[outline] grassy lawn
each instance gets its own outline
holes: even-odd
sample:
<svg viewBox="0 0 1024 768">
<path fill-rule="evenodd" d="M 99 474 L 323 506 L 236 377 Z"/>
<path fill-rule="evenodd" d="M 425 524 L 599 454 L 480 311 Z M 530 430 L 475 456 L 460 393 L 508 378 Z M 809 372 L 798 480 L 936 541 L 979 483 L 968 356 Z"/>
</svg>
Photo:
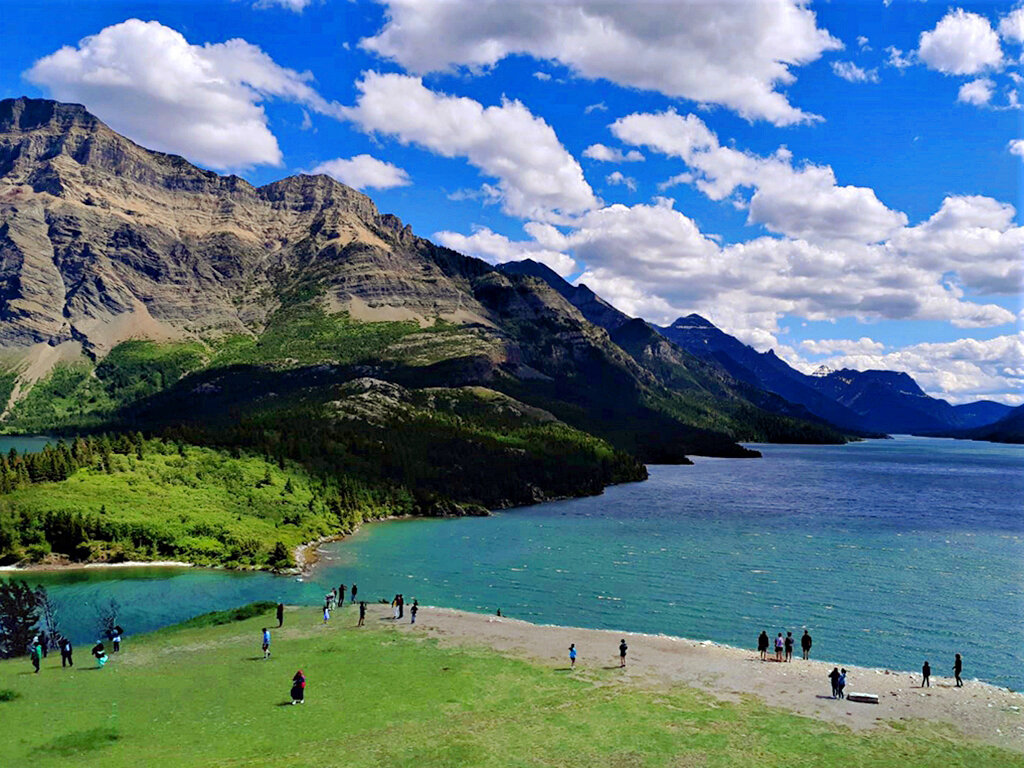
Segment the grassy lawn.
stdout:
<svg viewBox="0 0 1024 768">
<path fill-rule="evenodd" d="M 143 637 L 132 637 L 103 670 L 95 670 L 85 647 L 76 648 L 77 666 L 70 672 L 51 654 L 35 676 L 27 659 L 0 662 L 0 766 L 297 766 L 740 766 L 971 766 L 1024 766 L 1024 757 L 956 737 L 950 730 L 921 723 L 860 733 L 768 708 L 754 701 L 725 704 L 688 688 L 646 690 L 619 683 L 615 670 L 588 670 L 580 675 L 478 651 L 443 649 L 430 641 L 396 633 L 371 615 L 365 629 L 355 629 L 355 613 L 348 608 L 327 627 L 320 626 L 315 608 L 289 610 L 283 630 L 274 630 L 273 659 L 264 662 L 259 647 L 259 627 L 276 624 L 268 614 L 225 624 L 171 629 Z M 290 677 L 300 667 L 308 675 L 307 700 L 304 706 L 289 706 Z"/>
</svg>

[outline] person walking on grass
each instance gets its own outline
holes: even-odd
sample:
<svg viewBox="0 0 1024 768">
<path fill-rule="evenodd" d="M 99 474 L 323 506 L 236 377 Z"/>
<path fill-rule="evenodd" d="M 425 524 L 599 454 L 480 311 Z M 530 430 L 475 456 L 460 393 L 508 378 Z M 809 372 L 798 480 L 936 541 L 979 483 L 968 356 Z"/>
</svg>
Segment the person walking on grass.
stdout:
<svg viewBox="0 0 1024 768">
<path fill-rule="evenodd" d="M 366 606 L 366 602 L 362 600 L 359 604 L 359 619 L 357 625 L 359 627 L 365 626 Z"/>
<path fill-rule="evenodd" d="M 30 648 L 30 658 L 36 674 L 40 673 L 40 666 L 43 651 L 38 636 L 35 636 L 32 641 Z"/>
<path fill-rule="evenodd" d="M 793 653 L 794 644 L 794 640 L 791 632 L 787 632 L 784 644 L 785 650 L 785 662 L 791 662 Z"/>
<path fill-rule="evenodd" d="M 300 704 L 304 704 L 304 692 L 306 685 L 306 677 L 301 669 L 295 673 L 292 679 L 292 684 L 290 693 L 292 700 L 292 705 Z"/>
<path fill-rule="evenodd" d="M 103 641 L 98 641 L 96 645 L 91 650 L 91 654 L 96 658 L 97 662 L 98 668 L 102 669 L 107 662 L 108 658 Z"/>
<path fill-rule="evenodd" d="M 921 687 L 930 687 L 930 680 L 931 668 L 929 662 L 925 659 L 922 669 L 922 680 Z"/>
<path fill-rule="evenodd" d="M 346 591 L 346 585 L 341 584 L 338 589 L 338 606 L 339 608 L 343 607 L 345 599 Z"/>
<path fill-rule="evenodd" d="M 812 639 L 806 628 L 801 639 L 801 644 L 804 660 L 808 660 L 810 651 L 812 646 Z"/>
<path fill-rule="evenodd" d="M 411 620 L 411 625 L 416 623 L 417 614 L 419 609 L 418 604 L 418 600 L 414 599 L 410 610 Z"/>
<path fill-rule="evenodd" d="M 278 622 L 278 628 L 283 627 L 284 609 L 284 603 L 278 603 L 276 610 L 276 614 Z"/>
<path fill-rule="evenodd" d="M 323 624 L 325 625 L 329 622 L 330 616 L 330 610 L 328 605 L 325 605 L 323 609 Z"/>
<path fill-rule="evenodd" d="M 831 684 L 831 695 L 833 699 L 838 698 L 838 686 L 840 675 L 839 669 L 835 666 L 828 676 Z"/>
<path fill-rule="evenodd" d="M 783 662 L 783 653 L 784 643 L 781 632 L 779 632 L 775 640 L 775 660 L 779 662 Z"/>
<path fill-rule="evenodd" d="M 69 666 L 73 667 L 73 657 L 72 659 L 73 650 L 71 642 L 66 636 L 61 636 L 59 640 L 58 645 L 61 654 L 62 668 Z"/>
<path fill-rule="evenodd" d="M 955 678 L 956 687 L 963 687 L 963 682 L 961 678 L 962 668 L 962 661 L 961 654 L 957 653 L 955 655 L 955 661 L 953 669 Z"/>
<path fill-rule="evenodd" d="M 353 584 L 351 588 L 351 593 L 350 600 L 354 605 L 357 601 L 357 595 L 358 589 L 356 584 Z"/>
<path fill-rule="evenodd" d="M 569 648 L 569 653 L 570 667 L 573 668 L 575 667 L 577 652 L 574 644 L 571 644 Z"/>
<path fill-rule="evenodd" d="M 767 659 L 767 654 L 770 644 L 770 640 L 767 632 L 763 630 L 759 636 L 757 642 L 761 660 L 763 661 Z"/>
<path fill-rule="evenodd" d="M 111 638 L 113 646 L 113 652 L 117 654 L 120 650 L 123 632 L 123 629 L 119 626 L 115 626 Z"/>
<path fill-rule="evenodd" d="M 262 645 L 263 657 L 265 660 L 270 658 L 271 654 L 270 648 L 271 636 L 269 628 L 264 627 L 262 630 Z"/>
<path fill-rule="evenodd" d="M 620 668 L 626 668 L 626 658 L 628 647 L 624 638 L 620 640 L 619 650 L 620 662 Z"/>
</svg>

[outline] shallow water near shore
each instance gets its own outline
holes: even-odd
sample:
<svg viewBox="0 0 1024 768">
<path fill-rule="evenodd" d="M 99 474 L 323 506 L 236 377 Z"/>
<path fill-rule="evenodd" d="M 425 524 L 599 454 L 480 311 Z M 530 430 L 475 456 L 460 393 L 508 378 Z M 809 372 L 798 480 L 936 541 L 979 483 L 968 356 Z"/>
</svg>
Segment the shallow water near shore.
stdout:
<svg viewBox="0 0 1024 768">
<path fill-rule="evenodd" d="M 937 674 L 948 675 L 954 651 L 964 654 L 965 676 L 1024 689 L 1024 447 L 902 437 L 840 446 L 757 446 L 765 456 L 759 460 L 696 459 L 690 467 L 652 466 L 650 481 L 609 488 L 604 495 L 506 511 L 489 518 L 402 521 L 368 526 L 346 541 L 324 545 L 324 556 L 309 580 L 193 569 L 88 570 L 29 576 L 50 587 L 72 632 L 83 639 L 93 631 L 96 604 L 114 596 L 122 605 L 123 626 L 139 633 L 200 613 L 259 599 L 316 604 L 330 585 L 359 583 L 361 597 L 374 600 L 400 592 L 423 603 L 515 616 L 536 622 L 670 634 L 750 647 L 761 630 L 801 633 L 806 625 L 814 638 L 813 656 L 844 663 L 914 670 L 927 658 Z"/>
</svg>

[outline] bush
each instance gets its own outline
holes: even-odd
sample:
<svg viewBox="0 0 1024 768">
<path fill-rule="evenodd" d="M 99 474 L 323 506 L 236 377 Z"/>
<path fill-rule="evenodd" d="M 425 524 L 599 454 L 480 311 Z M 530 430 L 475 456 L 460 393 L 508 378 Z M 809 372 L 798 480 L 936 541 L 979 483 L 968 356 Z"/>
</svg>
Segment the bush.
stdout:
<svg viewBox="0 0 1024 768">
<path fill-rule="evenodd" d="M 0 689 L 0 702 L 9 702 L 14 700 L 20 697 L 20 694 L 18 692 L 8 689 Z"/>
</svg>

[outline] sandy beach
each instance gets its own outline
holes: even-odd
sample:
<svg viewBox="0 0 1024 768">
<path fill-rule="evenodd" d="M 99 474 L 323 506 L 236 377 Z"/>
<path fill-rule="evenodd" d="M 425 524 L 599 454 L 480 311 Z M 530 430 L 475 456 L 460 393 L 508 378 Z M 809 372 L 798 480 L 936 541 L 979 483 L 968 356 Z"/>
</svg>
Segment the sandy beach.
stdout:
<svg viewBox="0 0 1024 768">
<path fill-rule="evenodd" d="M 799 648 L 792 663 L 762 662 L 757 651 L 661 635 L 540 625 L 513 619 L 421 605 L 416 625 L 410 625 L 407 605 L 405 619 L 394 624 L 401 630 L 435 638 L 444 645 L 481 646 L 557 668 L 568 668 L 567 648 L 575 642 L 579 654 L 574 675 L 586 676 L 599 668 L 618 668 L 618 642 L 624 637 L 629 647 L 627 668 L 620 673 L 624 683 L 652 687 L 683 683 L 730 701 L 746 693 L 759 697 L 767 704 L 860 730 L 886 726 L 893 721 L 925 720 L 951 724 L 965 734 L 1024 753 L 1024 694 L 969 679 L 957 690 L 951 677 L 936 675 L 952 665 L 952 659 L 932 659 L 933 672 L 931 688 L 920 688 L 920 675 L 846 665 L 829 649 L 819 649 L 826 661 L 812 660 L 799 660 Z M 848 674 L 847 692 L 875 693 L 880 698 L 877 705 L 831 699 L 827 675 L 834 666 L 846 667 Z M 372 603 L 367 618 L 373 621 L 391 621 L 391 607 Z"/>
</svg>

